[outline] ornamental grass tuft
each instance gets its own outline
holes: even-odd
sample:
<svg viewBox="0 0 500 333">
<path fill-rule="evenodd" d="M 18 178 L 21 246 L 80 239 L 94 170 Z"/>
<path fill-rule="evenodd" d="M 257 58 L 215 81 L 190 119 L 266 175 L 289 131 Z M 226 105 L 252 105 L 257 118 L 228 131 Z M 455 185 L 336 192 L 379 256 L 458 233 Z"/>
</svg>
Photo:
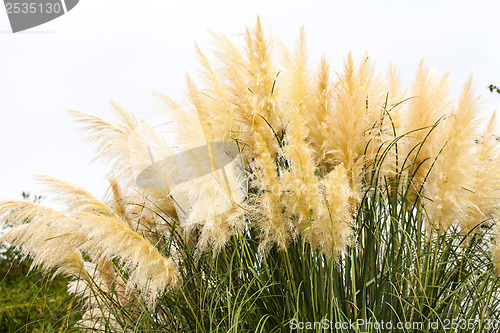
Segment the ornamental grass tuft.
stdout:
<svg viewBox="0 0 500 333">
<path fill-rule="evenodd" d="M 1 201 L 0 214 L 11 226 L 0 239 L 18 247 L 24 255 L 33 258 L 33 267 L 72 278 L 67 289 L 78 301 L 81 320 L 73 329 L 95 332 L 287 332 L 291 331 L 388 332 L 389 325 L 400 332 L 497 332 L 500 316 L 499 280 L 495 272 L 500 272 L 500 245 L 496 224 L 500 199 L 500 162 L 495 115 L 487 117 L 469 79 L 459 96 L 451 96 L 448 74 L 437 75 L 421 61 L 411 87 L 403 89 L 395 65 L 380 73 L 366 55 L 357 63 L 349 53 L 342 69 L 334 72 L 324 57 L 316 67 L 309 62 L 304 29 L 292 51 L 277 38 L 266 35 L 259 19 L 255 27 L 246 29 L 242 48 L 221 34 L 214 34 L 214 52 L 209 57 L 196 47 L 200 65 L 197 80 L 187 76 L 187 97 L 180 102 L 156 92 L 165 121 L 160 125 L 147 123 L 113 102 L 117 122 L 110 122 L 80 111 L 70 111 L 96 148 L 96 158 L 110 164 L 109 194 L 103 202 L 76 185 L 45 176 L 38 177 L 62 211 L 24 201 Z"/>
</svg>

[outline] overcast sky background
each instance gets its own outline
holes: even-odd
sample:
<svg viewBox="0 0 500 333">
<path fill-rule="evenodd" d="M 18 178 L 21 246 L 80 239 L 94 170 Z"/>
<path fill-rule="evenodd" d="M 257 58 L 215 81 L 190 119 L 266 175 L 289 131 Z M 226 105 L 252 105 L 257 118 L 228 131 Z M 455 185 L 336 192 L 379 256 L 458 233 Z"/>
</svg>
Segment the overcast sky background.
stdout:
<svg viewBox="0 0 500 333">
<path fill-rule="evenodd" d="M 473 72 L 475 87 L 481 93 L 487 110 L 500 109 L 500 95 L 487 91 L 488 84 L 500 84 L 500 39 L 498 19 L 500 1 L 429 1 L 286 1 L 282 0 L 250 1 L 80 0 L 79 4 L 67 14 L 55 20 L 22 33 L 12 34 L 4 7 L 0 6 L 0 185 L 0 199 L 19 198 L 22 190 L 40 194 L 40 187 L 33 182 L 32 174 L 46 174 L 77 183 L 100 197 L 106 189 L 104 166 L 90 162 L 94 155 L 92 146 L 85 143 L 65 110 L 77 109 L 110 119 L 109 98 L 118 101 L 139 116 L 147 119 L 153 117 L 158 107 L 150 91 L 157 90 L 176 98 L 183 98 L 185 71 L 195 72 L 194 42 L 208 48 L 209 29 L 225 33 L 236 40 L 247 25 L 254 25 L 258 14 L 265 28 L 281 36 L 290 46 L 294 46 L 301 24 L 306 28 L 312 62 L 316 62 L 324 53 L 331 62 L 334 70 L 340 70 L 343 59 L 350 50 L 358 60 L 366 49 L 380 71 L 393 61 L 399 66 L 404 84 L 408 85 L 422 56 L 431 68 L 441 73 L 450 70 L 455 94 L 459 91 L 468 76 Z"/>
</svg>

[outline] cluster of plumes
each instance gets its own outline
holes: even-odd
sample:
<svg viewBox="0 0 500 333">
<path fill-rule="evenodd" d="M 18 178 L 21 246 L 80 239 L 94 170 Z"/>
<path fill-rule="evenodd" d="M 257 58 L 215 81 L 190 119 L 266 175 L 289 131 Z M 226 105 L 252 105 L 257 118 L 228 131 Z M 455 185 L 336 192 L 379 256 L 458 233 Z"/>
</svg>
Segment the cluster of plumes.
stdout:
<svg viewBox="0 0 500 333">
<path fill-rule="evenodd" d="M 12 227 L 1 236 L 1 240 L 20 247 L 24 255 L 34 258 L 32 268 L 38 266 L 47 271 L 55 267 L 57 273 L 76 278 L 71 283 L 69 290 L 81 296 L 86 296 L 87 312 L 83 318 L 91 317 L 95 319 L 89 327 L 96 327 L 104 325 L 100 320 L 91 314 L 100 309 L 101 304 L 95 301 L 95 297 L 90 296 L 95 287 L 105 291 L 113 290 L 115 295 L 119 296 L 116 301 L 124 307 L 138 301 L 154 306 L 156 298 L 166 290 L 178 284 L 177 278 L 178 272 L 173 260 L 161 254 L 154 243 L 145 236 L 141 236 L 133 222 L 120 214 L 120 210 L 101 202 L 80 187 L 45 176 L 38 176 L 39 180 L 48 187 L 48 193 L 52 194 L 59 204 L 65 204 L 66 209 L 62 212 L 34 203 L 25 201 L 5 201 L 0 204 L 0 216 L 6 216 Z M 131 296 L 133 291 L 138 298 Z M 117 264 L 121 269 L 117 271 Z"/>
<path fill-rule="evenodd" d="M 219 139 L 236 140 L 243 148 L 242 155 L 252 174 L 250 185 L 253 190 L 244 204 L 236 208 L 233 216 L 250 216 L 250 222 L 258 225 L 261 235 L 261 250 L 263 254 L 273 244 L 284 250 L 298 233 L 308 239 L 314 247 L 329 255 L 343 251 L 348 243 L 356 207 L 375 175 L 384 181 L 397 177 L 399 189 L 410 188 L 409 200 L 419 199 L 425 208 L 428 231 L 443 232 L 455 224 L 466 235 L 487 220 L 494 217 L 500 202 L 499 158 L 493 115 L 489 123 L 469 78 L 458 98 L 450 95 L 448 74 L 438 75 L 430 71 L 421 61 L 410 90 L 402 89 L 397 68 L 391 65 L 385 73 L 375 73 L 373 62 L 365 55 L 357 65 L 349 54 L 345 61 L 343 71 L 333 76 L 327 61 L 323 57 L 316 69 L 310 66 L 303 29 L 294 50 L 290 50 L 276 37 L 267 37 L 259 20 L 256 27 L 245 31 L 245 46 L 242 50 L 223 35 L 214 34 L 215 53 L 212 61 L 197 48 L 201 66 L 202 84 L 198 88 L 188 76 L 188 102 L 181 106 L 162 96 L 167 106 L 166 114 L 173 120 L 183 114 L 199 115 L 200 125 L 209 140 Z M 244 219 L 235 218 L 225 228 L 220 225 L 204 235 L 206 240 L 217 248 L 223 245 L 228 232 L 237 232 L 244 227 Z M 179 137 L 190 130 L 190 122 L 183 121 L 179 129 Z"/>
<path fill-rule="evenodd" d="M 267 38 L 259 21 L 254 29 L 247 29 L 244 35 L 246 46 L 241 49 L 224 36 L 214 34 L 215 52 L 212 62 L 196 47 L 200 62 L 201 85 L 187 76 L 187 99 L 183 104 L 157 93 L 163 107 L 162 114 L 175 123 L 172 143 L 117 104 L 112 104 L 120 121 L 114 124 L 81 112 L 72 112 L 97 146 L 97 158 L 110 163 L 114 175 L 110 178 L 112 197 L 107 204 L 102 203 L 80 188 L 46 177 L 42 179 L 53 191 L 57 200 L 68 208 L 62 213 L 28 202 L 4 202 L 0 204 L 0 215 L 7 217 L 14 226 L 0 238 L 21 247 L 24 253 L 34 258 L 34 264 L 49 269 L 55 267 L 61 272 L 77 277 L 71 287 L 71 291 L 87 299 L 88 311 L 83 320 L 84 327 L 99 327 L 100 323 L 99 300 L 85 288 L 95 286 L 118 294 L 116 301 L 125 306 L 132 306 L 138 300 L 129 293 L 136 290 L 152 306 L 161 293 L 177 284 L 176 253 L 159 253 L 166 240 L 156 235 L 168 235 L 171 225 L 180 224 L 169 184 L 153 189 L 140 188 L 136 182 L 138 173 L 154 161 L 172 155 L 175 149 L 189 149 L 217 141 L 238 142 L 249 186 L 247 199 L 222 214 L 210 214 L 211 202 L 216 206 L 218 198 L 199 182 L 186 189 L 188 197 L 211 197 L 195 207 L 196 223 L 190 223 L 183 230 L 200 253 L 210 247 L 216 254 L 234 234 L 254 226 L 260 233 L 260 253 L 263 257 L 272 246 L 284 251 L 300 235 L 327 256 L 342 254 L 349 242 L 357 205 L 361 199 L 371 176 L 370 168 L 377 162 L 381 151 L 388 150 L 377 177 L 388 180 L 404 172 L 409 176 L 400 180 L 410 182 L 416 198 L 421 198 L 426 208 L 429 229 L 443 231 L 455 224 L 467 233 L 495 213 L 500 201 L 500 161 L 495 135 L 495 118 L 485 125 L 480 121 L 481 107 L 469 80 L 457 100 L 450 99 L 447 74 L 439 78 L 420 63 L 411 91 L 402 90 L 396 68 L 392 65 L 384 75 L 375 73 L 373 63 L 365 56 L 357 66 L 349 54 L 342 72 L 333 76 L 328 63 L 323 57 L 317 69 L 310 66 L 303 29 L 295 50 L 289 51 L 277 37 Z M 398 151 L 392 144 L 398 142 Z"/>
</svg>

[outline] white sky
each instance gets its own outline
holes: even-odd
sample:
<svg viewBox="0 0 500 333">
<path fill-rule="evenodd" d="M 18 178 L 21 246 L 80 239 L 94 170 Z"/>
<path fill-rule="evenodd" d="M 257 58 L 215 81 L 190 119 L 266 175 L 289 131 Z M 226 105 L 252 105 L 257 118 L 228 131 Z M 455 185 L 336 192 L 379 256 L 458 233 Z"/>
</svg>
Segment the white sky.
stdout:
<svg viewBox="0 0 500 333">
<path fill-rule="evenodd" d="M 392 61 L 399 66 L 405 85 L 409 82 L 422 55 L 429 66 L 440 72 L 450 70 L 456 93 L 472 72 L 476 88 L 483 96 L 488 110 L 499 109 L 500 95 L 487 91 L 488 84 L 500 84 L 500 37 L 498 27 L 499 1 L 441 1 L 437 0 L 405 1 L 286 1 L 282 0 L 248 1 L 80 0 L 79 4 L 67 14 L 53 21 L 23 33 L 12 34 L 2 6 L 0 12 L 0 175 L 0 199 L 19 198 L 22 190 L 40 194 L 40 188 L 32 181 L 32 174 L 46 174 L 78 183 L 100 197 L 106 188 L 104 166 L 89 162 L 93 157 L 93 147 L 85 143 L 64 110 L 77 109 L 110 119 L 109 98 L 114 99 L 127 107 L 140 117 L 152 118 L 157 107 L 150 91 L 158 90 L 173 97 L 182 98 L 185 71 L 194 72 L 194 41 L 208 48 L 209 29 L 231 35 L 236 39 L 247 25 L 253 25 L 260 14 L 264 27 L 278 34 L 291 46 L 295 43 L 301 25 L 305 25 L 312 59 L 316 61 L 324 53 L 336 69 L 341 69 L 343 59 L 351 49 L 357 60 L 366 49 L 381 71 Z"/>
</svg>

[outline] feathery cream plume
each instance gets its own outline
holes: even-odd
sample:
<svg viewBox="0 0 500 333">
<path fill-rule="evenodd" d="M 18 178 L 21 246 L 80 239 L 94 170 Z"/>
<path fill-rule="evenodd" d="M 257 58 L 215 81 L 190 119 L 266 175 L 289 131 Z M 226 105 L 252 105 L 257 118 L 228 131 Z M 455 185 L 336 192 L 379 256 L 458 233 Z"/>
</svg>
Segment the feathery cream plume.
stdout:
<svg viewBox="0 0 500 333">
<path fill-rule="evenodd" d="M 448 97 L 449 93 L 448 73 L 440 78 L 436 77 L 424 64 L 423 60 L 420 61 L 414 81 L 411 93 L 412 97 L 409 102 L 408 108 L 405 113 L 403 125 L 403 133 L 411 133 L 405 136 L 405 141 L 403 147 L 403 156 L 409 156 L 408 164 L 413 169 L 409 172 L 413 173 L 412 181 L 414 186 L 415 194 L 419 192 L 431 165 L 432 152 L 435 152 L 441 148 L 436 140 L 435 130 L 433 128 L 444 117 L 451 111 L 451 103 Z"/>
<path fill-rule="evenodd" d="M 472 88 L 472 82 L 471 77 L 464 87 L 458 103 L 457 109 L 444 123 L 439 126 L 435 135 L 437 146 L 432 154 L 433 164 L 425 189 L 425 196 L 433 203 L 426 206 L 430 224 L 440 230 L 445 230 L 460 219 L 471 205 L 470 197 L 474 179 L 474 174 L 477 166 L 474 160 L 476 147 L 475 141 L 479 136 L 478 128 L 480 124 L 479 114 L 481 110 L 478 98 Z"/>
<path fill-rule="evenodd" d="M 371 66 L 366 65 L 366 60 L 357 70 L 354 64 L 351 54 L 349 54 L 345 62 L 344 71 L 336 84 L 334 106 L 334 112 L 332 116 L 327 118 L 325 124 L 326 129 L 331 133 L 323 144 L 323 148 L 326 153 L 326 159 L 331 165 L 330 169 L 339 164 L 343 164 L 346 170 L 352 187 L 358 198 L 361 193 L 362 173 L 363 165 L 366 159 L 365 154 L 367 145 L 370 141 L 371 129 L 374 125 L 370 111 L 369 104 L 371 101 L 367 87 L 371 81 Z"/>
<path fill-rule="evenodd" d="M 68 275 L 86 277 L 83 267 L 83 260 L 78 250 L 85 242 L 86 235 L 80 223 L 73 219 L 50 208 L 34 203 L 23 201 L 6 201 L 0 203 L 0 216 L 8 220 L 12 227 L 0 236 L 0 241 L 10 243 L 20 248 L 23 254 L 33 257 L 31 269 L 40 265 L 45 272 L 53 268 L 57 268 L 56 274 L 61 273 Z"/>
</svg>

